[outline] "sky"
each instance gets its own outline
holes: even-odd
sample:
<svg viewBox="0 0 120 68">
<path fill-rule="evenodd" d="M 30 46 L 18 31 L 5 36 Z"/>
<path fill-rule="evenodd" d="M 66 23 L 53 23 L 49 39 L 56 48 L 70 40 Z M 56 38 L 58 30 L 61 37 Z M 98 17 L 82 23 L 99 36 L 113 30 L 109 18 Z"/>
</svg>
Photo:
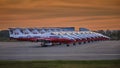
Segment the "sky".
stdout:
<svg viewBox="0 0 120 68">
<path fill-rule="evenodd" d="M 7 28 L 21 27 L 25 28 L 44 27 L 74 27 L 77 29 L 80 27 L 89 28 L 87 29 L 94 30 L 108 30 L 106 29 L 113 30 L 120 30 L 120 0 L 0 0 L 0 30 L 9 29 Z"/>
</svg>

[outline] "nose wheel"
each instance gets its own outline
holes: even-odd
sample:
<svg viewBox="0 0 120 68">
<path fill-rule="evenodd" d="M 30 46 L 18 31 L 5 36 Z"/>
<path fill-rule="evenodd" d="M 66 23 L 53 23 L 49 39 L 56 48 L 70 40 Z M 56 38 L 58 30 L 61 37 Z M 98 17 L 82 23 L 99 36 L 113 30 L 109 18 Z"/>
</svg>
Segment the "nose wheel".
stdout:
<svg viewBox="0 0 120 68">
<path fill-rule="evenodd" d="M 71 45 L 67 44 L 66 46 L 69 47 Z"/>
<path fill-rule="evenodd" d="M 77 43 L 80 45 L 81 43 L 82 42 Z"/>
<path fill-rule="evenodd" d="M 73 45 L 76 45 L 74 42 Z"/>
</svg>

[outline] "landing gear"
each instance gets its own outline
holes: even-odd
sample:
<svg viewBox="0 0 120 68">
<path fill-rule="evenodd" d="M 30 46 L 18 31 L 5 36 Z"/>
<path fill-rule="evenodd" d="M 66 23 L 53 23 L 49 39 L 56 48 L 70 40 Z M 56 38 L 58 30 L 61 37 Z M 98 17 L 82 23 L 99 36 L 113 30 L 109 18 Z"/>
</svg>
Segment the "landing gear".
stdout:
<svg viewBox="0 0 120 68">
<path fill-rule="evenodd" d="M 67 44 L 66 46 L 69 47 L 71 45 Z"/>
<path fill-rule="evenodd" d="M 62 45 L 62 43 L 59 43 L 59 45 Z"/>
<path fill-rule="evenodd" d="M 49 47 L 47 45 L 43 45 L 40 47 Z"/>
<path fill-rule="evenodd" d="M 90 43 L 90 41 L 87 42 Z"/>
<path fill-rule="evenodd" d="M 80 45 L 81 43 L 82 42 L 77 43 Z"/>
<path fill-rule="evenodd" d="M 74 42 L 73 45 L 76 45 Z"/>
</svg>

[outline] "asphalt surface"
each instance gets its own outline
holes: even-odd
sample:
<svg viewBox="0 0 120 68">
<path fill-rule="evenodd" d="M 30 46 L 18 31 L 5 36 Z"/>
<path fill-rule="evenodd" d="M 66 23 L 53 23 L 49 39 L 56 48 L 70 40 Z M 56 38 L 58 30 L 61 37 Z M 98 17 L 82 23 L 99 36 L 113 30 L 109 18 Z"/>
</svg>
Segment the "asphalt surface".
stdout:
<svg viewBox="0 0 120 68">
<path fill-rule="evenodd" d="M 98 42 L 90 43 L 78 45 L 75 46 L 71 45 L 68 47 L 67 47 L 64 45 L 55 46 L 49 47 L 39 47 L 40 43 L 30 42 L 0 42 L 0 60 L 107 60 L 120 59 L 120 41 L 102 41 Z"/>
</svg>

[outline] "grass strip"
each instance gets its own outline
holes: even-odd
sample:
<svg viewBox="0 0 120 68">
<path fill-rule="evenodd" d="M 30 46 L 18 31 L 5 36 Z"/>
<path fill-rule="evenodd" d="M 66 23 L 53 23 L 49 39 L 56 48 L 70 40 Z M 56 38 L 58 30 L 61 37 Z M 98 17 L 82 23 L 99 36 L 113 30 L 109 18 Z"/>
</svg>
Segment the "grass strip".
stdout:
<svg viewBox="0 0 120 68">
<path fill-rule="evenodd" d="M 93 60 L 81 61 L 71 61 L 67 60 L 63 61 L 59 60 L 54 60 L 56 61 L 0 61 L 0 68 L 120 68 L 120 60 L 95 60 L 91 61 Z"/>
</svg>

